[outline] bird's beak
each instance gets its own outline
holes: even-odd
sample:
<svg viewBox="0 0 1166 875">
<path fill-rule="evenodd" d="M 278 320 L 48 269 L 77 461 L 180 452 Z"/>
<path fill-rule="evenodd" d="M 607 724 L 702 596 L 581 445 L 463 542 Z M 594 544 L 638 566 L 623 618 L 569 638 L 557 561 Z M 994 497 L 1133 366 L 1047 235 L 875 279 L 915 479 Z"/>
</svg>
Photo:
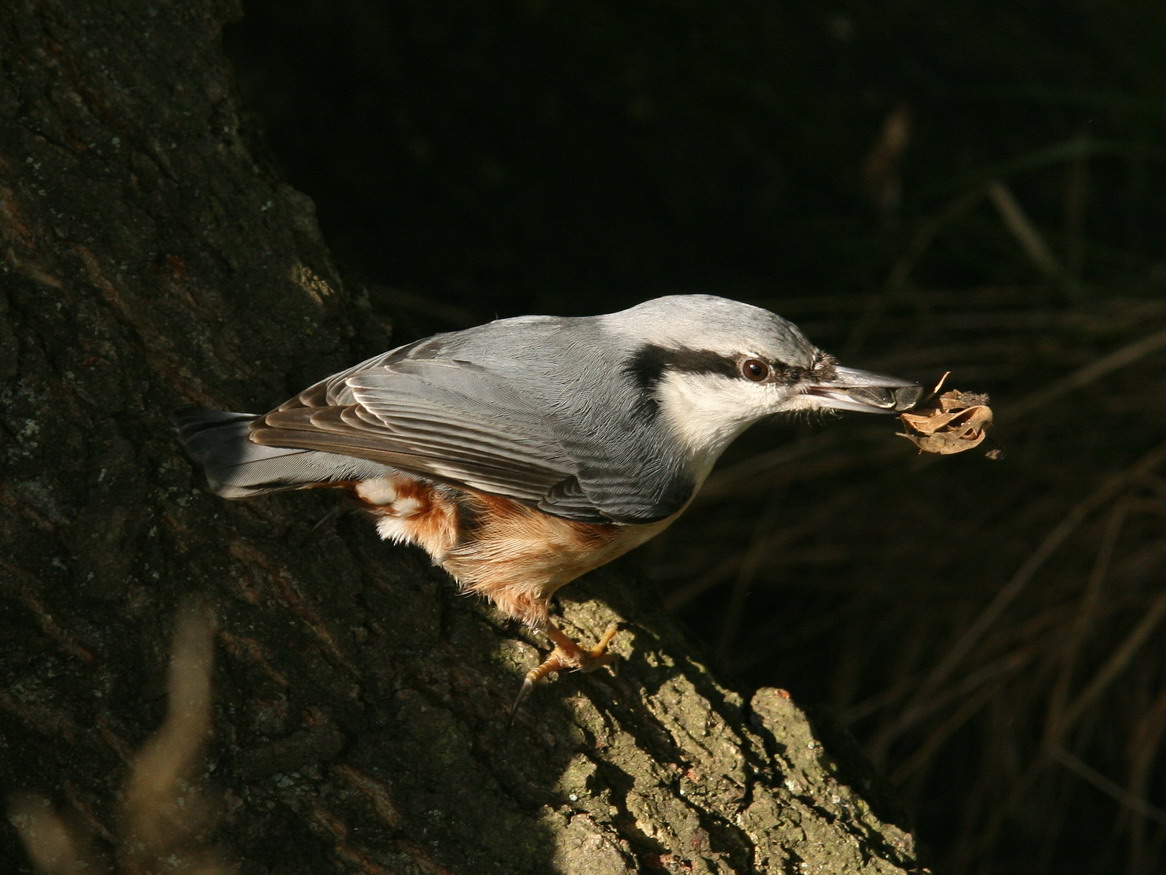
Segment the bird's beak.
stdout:
<svg viewBox="0 0 1166 875">
<path fill-rule="evenodd" d="M 898 413 L 912 408 L 919 401 L 924 389 L 917 383 L 871 372 L 837 366 L 833 380 L 814 382 L 802 390 L 817 407 L 873 413 Z"/>
</svg>

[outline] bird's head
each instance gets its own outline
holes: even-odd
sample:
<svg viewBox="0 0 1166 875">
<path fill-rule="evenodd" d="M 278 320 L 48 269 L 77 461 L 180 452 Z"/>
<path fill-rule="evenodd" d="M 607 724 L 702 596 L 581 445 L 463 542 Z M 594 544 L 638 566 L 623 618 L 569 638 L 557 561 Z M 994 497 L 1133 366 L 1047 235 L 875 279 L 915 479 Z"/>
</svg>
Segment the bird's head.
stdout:
<svg viewBox="0 0 1166 875">
<path fill-rule="evenodd" d="M 777 414 L 822 409 L 893 413 L 908 409 L 918 400 L 922 389 L 913 381 L 840 366 L 834 358 L 814 346 L 794 324 L 766 310 L 719 297 L 687 295 L 660 298 L 603 318 L 607 329 L 620 337 L 622 346 L 627 352 L 623 368 L 640 392 L 640 410 L 646 415 L 659 418 L 688 456 L 701 476 L 735 437 L 758 420 Z"/>
</svg>

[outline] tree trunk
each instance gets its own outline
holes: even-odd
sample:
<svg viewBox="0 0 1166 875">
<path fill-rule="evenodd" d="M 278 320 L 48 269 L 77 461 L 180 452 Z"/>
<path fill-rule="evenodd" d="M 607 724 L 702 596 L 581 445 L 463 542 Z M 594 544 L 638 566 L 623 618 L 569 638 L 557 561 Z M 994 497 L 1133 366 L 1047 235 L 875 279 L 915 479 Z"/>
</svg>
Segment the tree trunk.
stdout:
<svg viewBox="0 0 1166 875">
<path fill-rule="evenodd" d="M 220 868 L 278 872 L 893 872 L 914 870 L 913 840 L 886 805 L 871 808 L 872 783 L 856 762 L 825 751 L 803 713 L 778 690 L 761 690 L 748 699 L 716 683 L 652 597 L 620 567 L 568 588 L 561 610 L 565 628 L 585 642 L 619 620 L 619 674 L 568 675 L 536 691 L 511 728 L 506 714 L 521 677 L 546 646 L 466 597 L 416 552 L 382 543 L 358 515 L 327 516 L 335 495 L 305 492 L 230 504 L 205 493 L 175 440 L 166 413 L 187 404 L 265 410 L 311 381 L 388 345 L 388 331 L 338 279 L 307 199 L 283 183 L 247 140 L 219 34 L 238 6 L 212 0 L 9 0 L 0 16 L 0 241 L 1 576 L 4 682 L 0 697 L 0 775 L 12 816 L 0 852 L 4 872 L 29 871 L 30 793 L 59 811 L 60 854 L 88 837 L 73 859 L 119 859 L 123 869 L 183 869 L 180 862 L 135 863 L 127 826 L 127 775 L 168 711 L 165 680 L 173 621 L 185 597 L 199 594 L 217 617 L 212 736 L 186 798 L 205 797 L 216 821 L 188 839 L 216 849 Z"/>
</svg>

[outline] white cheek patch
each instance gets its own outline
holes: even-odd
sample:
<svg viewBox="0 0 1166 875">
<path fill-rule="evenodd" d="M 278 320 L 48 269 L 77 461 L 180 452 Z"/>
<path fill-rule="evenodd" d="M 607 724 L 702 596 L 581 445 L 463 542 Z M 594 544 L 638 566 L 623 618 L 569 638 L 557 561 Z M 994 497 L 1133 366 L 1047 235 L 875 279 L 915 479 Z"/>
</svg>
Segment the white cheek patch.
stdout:
<svg viewBox="0 0 1166 875">
<path fill-rule="evenodd" d="M 695 474 L 701 481 L 727 446 L 749 426 L 770 413 L 774 401 L 769 388 L 710 374 L 685 374 L 669 373 L 656 388 L 660 411 L 676 436 L 692 455 Z"/>
</svg>

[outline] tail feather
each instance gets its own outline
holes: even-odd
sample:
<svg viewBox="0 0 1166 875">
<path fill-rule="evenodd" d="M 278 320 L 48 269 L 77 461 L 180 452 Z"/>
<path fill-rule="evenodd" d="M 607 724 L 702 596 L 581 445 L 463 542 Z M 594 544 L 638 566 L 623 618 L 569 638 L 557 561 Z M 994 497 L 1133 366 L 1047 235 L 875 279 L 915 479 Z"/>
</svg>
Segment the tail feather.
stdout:
<svg viewBox="0 0 1166 875">
<path fill-rule="evenodd" d="M 195 408 L 176 412 L 171 419 L 189 456 L 204 467 L 210 489 L 222 497 L 233 499 L 246 498 L 267 493 L 345 481 L 361 480 L 385 475 L 393 470 L 384 465 L 341 455 L 316 451 L 263 446 L 248 440 L 251 423 L 259 416 L 254 414 Z"/>
</svg>

